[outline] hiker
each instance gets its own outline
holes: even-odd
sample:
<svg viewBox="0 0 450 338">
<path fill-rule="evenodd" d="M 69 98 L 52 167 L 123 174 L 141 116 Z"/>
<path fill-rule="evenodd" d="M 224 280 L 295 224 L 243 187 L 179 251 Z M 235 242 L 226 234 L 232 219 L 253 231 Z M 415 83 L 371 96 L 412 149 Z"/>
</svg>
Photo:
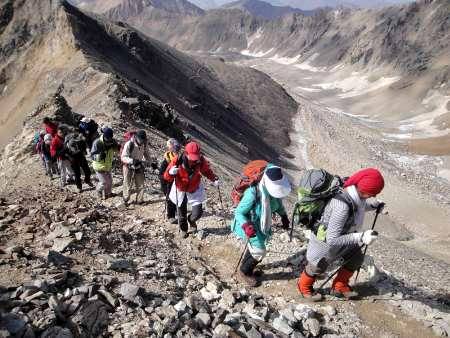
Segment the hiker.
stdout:
<svg viewBox="0 0 450 338">
<path fill-rule="evenodd" d="M 380 212 L 385 203 L 378 201 L 369 204 L 366 199 L 374 197 L 380 193 L 384 187 L 384 180 L 382 175 L 377 169 L 369 168 L 359 171 L 345 181 L 343 188 L 340 193 L 331 199 L 327 204 L 319 221 L 319 229 L 316 233 L 312 233 L 308 244 L 306 257 L 308 262 L 297 283 L 298 290 L 302 296 L 310 301 L 319 301 L 323 298 L 321 294 L 314 294 L 313 285 L 317 276 L 324 274 L 330 264 L 341 257 L 346 263 L 339 270 L 332 283 L 331 294 L 335 296 L 350 299 L 357 297 L 357 293 L 353 291 L 349 285 L 349 281 L 354 272 L 360 268 L 364 259 L 364 255 L 360 248 L 364 245 L 368 246 L 377 239 L 377 233 L 371 230 L 367 230 L 363 232 L 353 232 L 352 228 L 362 226 L 364 221 L 364 215 L 366 211 L 379 209 Z"/>
<path fill-rule="evenodd" d="M 55 159 L 52 157 L 51 152 L 51 146 L 52 138 L 51 134 L 46 134 L 44 137 L 43 141 L 40 146 L 40 153 L 43 159 L 45 166 L 46 175 L 50 177 L 50 179 L 52 179 L 54 174 L 57 174 L 58 171 L 57 171 Z"/>
<path fill-rule="evenodd" d="M 91 187 L 95 187 L 94 186 L 91 181 L 91 172 L 87 160 L 85 156 L 86 152 L 86 143 L 81 135 L 76 132 L 74 132 L 68 135 L 67 135 L 64 141 L 64 147 L 66 156 L 69 160 L 75 177 L 75 183 L 80 194 L 82 191 L 81 170 L 83 170 L 85 179 L 85 183 Z"/>
<path fill-rule="evenodd" d="M 106 199 L 112 196 L 112 167 L 114 155 L 119 149 L 119 145 L 113 137 L 113 130 L 108 127 L 102 127 L 102 135 L 94 141 L 90 154 L 93 160 L 93 167 L 98 178 L 97 193 L 100 199 Z"/>
<path fill-rule="evenodd" d="M 136 193 L 136 203 L 141 205 L 144 201 L 144 192 L 145 170 L 146 165 L 151 162 L 151 158 L 147 143 L 147 136 L 145 130 L 139 130 L 132 134 L 130 139 L 124 144 L 121 155 L 121 159 L 123 164 L 123 198 L 125 205 L 129 202 L 132 184 L 135 183 Z"/>
<path fill-rule="evenodd" d="M 193 140 L 185 146 L 185 152 L 176 156 L 170 163 L 164 173 L 164 179 L 171 184 L 167 208 L 169 221 L 175 223 L 175 214 L 178 208 L 178 221 L 183 238 L 188 237 L 188 223 L 194 233 L 197 229 L 196 222 L 201 218 L 203 211 L 202 203 L 205 201 L 206 195 L 204 186 L 201 179 L 204 175 L 217 187 L 219 186 L 219 179 L 211 169 L 207 160 L 201 153 L 200 145 Z M 192 207 L 192 212 L 187 216 L 187 208 L 188 202 Z"/>
<path fill-rule="evenodd" d="M 167 196 L 170 186 L 168 182 L 164 178 L 164 173 L 171 162 L 175 157 L 179 154 L 181 147 L 180 143 L 174 138 L 170 138 L 167 142 L 167 150 L 164 154 L 163 159 L 159 167 L 159 174 L 161 190 L 164 195 Z"/>
<path fill-rule="evenodd" d="M 38 131 L 35 135 L 33 142 L 35 152 L 38 154 L 41 159 L 44 170 L 46 170 L 46 165 L 43 154 L 42 153 L 42 145 L 44 142 L 44 138 L 46 134 L 45 130 Z"/>
<path fill-rule="evenodd" d="M 284 228 L 289 228 L 289 219 L 281 199 L 288 196 L 291 190 L 291 186 L 287 178 L 279 167 L 269 163 L 265 169 L 259 183 L 251 185 L 245 190 L 239 203 L 235 210 L 235 214 L 231 229 L 237 236 L 248 242 L 239 270 L 239 275 L 243 281 L 252 287 L 256 286 L 258 282 L 255 275 L 254 270 L 257 265 L 264 257 L 266 253 L 266 244 L 271 237 L 272 215 L 274 212 L 281 216 L 282 223 Z"/>
<path fill-rule="evenodd" d="M 84 136 L 86 143 L 86 144 L 88 151 L 90 151 L 92 147 L 94 140 L 96 140 L 99 136 L 98 129 L 98 125 L 94 120 L 87 117 L 83 117 L 80 122 L 79 127 L 79 132 Z"/>
<path fill-rule="evenodd" d="M 70 162 L 67 157 L 65 153 L 64 144 L 65 136 L 67 132 L 67 126 L 61 125 L 57 127 L 57 133 L 52 139 L 50 147 L 50 153 L 53 159 L 57 159 L 58 170 L 60 174 L 60 185 L 61 189 L 67 185 L 71 172 L 70 166 L 71 166 Z"/>
<path fill-rule="evenodd" d="M 48 117 L 44 117 L 43 122 L 43 127 L 45 131 L 46 134 L 50 134 L 53 138 L 54 137 L 56 136 L 58 127 L 56 123 L 55 123 Z"/>
</svg>

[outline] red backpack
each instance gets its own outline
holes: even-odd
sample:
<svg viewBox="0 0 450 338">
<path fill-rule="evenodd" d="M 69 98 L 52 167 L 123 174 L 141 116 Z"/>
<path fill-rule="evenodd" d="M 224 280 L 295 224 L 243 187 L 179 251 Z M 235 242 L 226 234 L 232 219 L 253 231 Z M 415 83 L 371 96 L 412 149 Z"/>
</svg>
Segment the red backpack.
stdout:
<svg viewBox="0 0 450 338">
<path fill-rule="evenodd" d="M 239 203 L 246 189 L 251 186 L 258 184 L 261 179 L 268 164 L 268 162 L 263 160 L 254 160 L 245 165 L 240 176 L 236 179 L 235 183 L 231 192 L 231 198 L 233 202 L 233 206 L 236 207 Z"/>
</svg>

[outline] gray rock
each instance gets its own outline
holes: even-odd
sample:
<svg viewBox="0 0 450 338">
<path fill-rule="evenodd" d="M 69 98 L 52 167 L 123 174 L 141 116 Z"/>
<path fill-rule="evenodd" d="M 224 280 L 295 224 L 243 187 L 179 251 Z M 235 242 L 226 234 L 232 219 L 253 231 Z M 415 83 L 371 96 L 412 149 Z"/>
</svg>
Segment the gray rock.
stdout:
<svg viewBox="0 0 450 338">
<path fill-rule="evenodd" d="M 219 299 L 221 296 L 216 292 L 212 292 L 210 291 L 205 287 L 200 290 L 200 293 L 203 299 L 204 299 L 208 302 L 210 302 Z"/>
<path fill-rule="evenodd" d="M 64 225 L 58 224 L 59 225 L 55 227 L 55 230 L 48 234 L 46 238 L 49 240 L 54 240 L 57 238 L 61 238 L 70 237 L 70 229 Z"/>
<path fill-rule="evenodd" d="M 432 328 L 433 333 L 437 336 L 440 337 L 445 337 L 447 336 L 447 332 L 439 325 L 433 325 Z"/>
<path fill-rule="evenodd" d="M 246 337 L 249 338 L 262 338 L 262 337 L 261 333 L 257 332 L 259 331 L 257 330 L 253 327 L 251 329 L 246 332 Z"/>
<path fill-rule="evenodd" d="M 320 322 L 315 318 L 307 318 L 303 323 L 305 330 L 309 331 L 312 336 L 315 337 L 319 336 L 321 329 Z"/>
<path fill-rule="evenodd" d="M 232 291 L 228 290 L 224 290 L 221 295 L 221 300 L 220 298 L 219 306 L 221 306 L 227 308 L 232 308 L 236 303 L 236 299 Z"/>
<path fill-rule="evenodd" d="M 16 314 L 10 313 L 8 313 L 4 315 L 3 314 L 0 320 L 0 327 L 5 328 L 9 333 L 13 335 L 20 336 L 26 329 L 26 322 L 23 318 Z"/>
<path fill-rule="evenodd" d="M 229 335 L 233 330 L 231 327 L 225 324 L 220 324 L 214 329 L 214 333 L 213 337 L 216 338 L 225 338 L 229 336 Z"/>
<path fill-rule="evenodd" d="M 121 295 L 127 300 L 133 302 L 135 301 L 136 296 L 140 296 L 144 290 L 140 287 L 129 283 L 123 283 L 120 288 L 119 293 Z"/>
<path fill-rule="evenodd" d="M 294 316 L 294 312 L 289 308 L 285 308 L 279 312 L 282 317 L 290 323 L 295 323 L 299 320 Z"/>
<path fill-rule="evenodd" d="M 41 338 L 73 338 L 73 334 L 71 332 L 68 328 L 64 328 L 57 326 L 56 326 L 48 329 L 42 333 Z"/>
<path fill-rule="evenodd" d="M 183 301 L 179 301 L 174 307 L 177 312 L 183 313 L 185 312 L 187 308 L 187 304 Z"/>
<path fill-rule="evenodd" d="M 280 316 L 275 319 L 272 324 L 275 329 L 285 334 L 290 335 L 294 330 L 282 316 Z"/>
<path fill-rule="evenodd" d="M 133 268 L 133 264 L 130 260 L 124 259 L 113 259 L 109 261 L 108 260 L 107 267 L 108 269 L 116 271 L 121 271 L 132 270 Z"/>
<path fill-rule="evenodd" d="M 62 252 L 74 242 L 74 239 L 70 238 L 56 238 L 53 243 L 52 250 L 53 250 L 60 253 L 61 252 Z"/>
<path fill-rule="evenodd" d="M 79 309 L 75 315 L 71 318 L 73 323 L 76 324 L 79 332 L 78 332 L 80 336 L 93 337 L 101 336 L 105 329 L 107 328 L 109 316 L 108 317 L 107 306 L 103 302 L 96 300 L 92 301 L 89 301 L 81 305 L 80 309 Z"/>
<path fill-rule="evenodd" d="M 316 316 L 316 313 L 310 306 L 302 304 L 298 304 L 295 309 L 294 314 L 295 318 L 300 321 L 308 318 L 312 318 Z"/>
<path fill-rule="evenodd" d="M 206 328 L 210 326 L 211 322 L 211 318 L 209 314 L 204 312 L 200 312 L 195 316 L 195 320 L 199 326 L 204 327 Z"/>
<path fill-rule="evenodd" d="M 97 291 L 97 292 L 105 298 L 112 307 L 117 307 L 119 304 L 119 302 L 117 298 L 109 292 L 106 290 L 101 289 Z"/>
<path fill-rule="evenodd" d="M 204 240 L 207 236 L 207 231 L 203 229 L 197 231 L 196 236 L 198 239 L 199 240 Z"/>
<path fill-rule="evenodd" d="M 72 263 L 72 259 L 68 257 L 65 256 L 59 252 L 51 250 L 50 250 L 47 256 L 47 260 L 48 262 L 57 266 L 61 266 L 66 265 Z"/>
<path fill-rule="evenodd" d="M 337 312 L 336 308 L 330 305 L 328 305 L 323 308 L 323 309 L 325 313 L 331 317 L 336 315 L 337 313 Z"/>
</svg>

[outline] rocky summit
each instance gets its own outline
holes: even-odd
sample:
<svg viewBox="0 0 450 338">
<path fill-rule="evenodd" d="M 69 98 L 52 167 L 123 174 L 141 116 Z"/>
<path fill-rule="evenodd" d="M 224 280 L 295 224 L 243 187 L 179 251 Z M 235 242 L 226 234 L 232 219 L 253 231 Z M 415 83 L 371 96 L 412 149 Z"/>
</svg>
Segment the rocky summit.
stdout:
<svg viewBox="0 0 450 338">
<path fill-rule="evenodd" d="M 216 337 L 308 337 L 342 338 L 371 337 L 450 337 L 449 267 L 450 157 L 448 141 L 449 2 L 438 0 L 364 10 L 350 6 L 309 11 L 297 10 L 297 1 L 230 1 L 140 0 L 62 1 L 0 0 L 0 337 L 40 338 L 101 337 Z M 333 271 L 342 273 L 343 258 L 331 263 L 313 285 L 324 299 L 313 303 L 299 293 L 299 275 L 310 270 L 312 233 L 296 223 L 293 213 L 300 179 L 311 168 L 322 168 L 344 178 L 363 168 L 377 168 L 384 176 L 384 190 L 376 197 L 386 203 L 382 213 L 368 213 L 357 237 L 368 246 L 361 268 L 347 283 L 360 297 L 348 300 L 334 295 Z M 244 163 L 262 158 L 282 168 L 265 169 L 264 179 L 249 208 L 258 214 L 257 202 L 283 174 L 293 188 L 283 201 L 286 214 L 266 214 L 265 222 L 272 224 L 264 258 L 255 264 L 257 253 L 244 254 L 249 243 L 235 235 L 236 219 L 249 197 L 244 194 L 237 209 L 234 202 Z M 163 184 L 173 176 L 175 201 L 187 190 L 186 199 L 203 199 L 201 212 L 198 203 L 177 206 Z M 199 145 L 202 181 L 193 193 L 180 185 L 194 180 Z M 184 147 L 180 162 L 167 151 L 179 147 L 175 139 Z M 378 234 L 368 245 L 364 235 L 373 225 Z M 71 140 L 77 139 L 88 152 L 72 150 Z M 45 138 L 51 136 L 50 160 L 45 157 Z M 95 121 L 93 136 L 83 128 Z M 124 199 L 128 176 L 131 198 Z M 242 230 L 250 233 L 253 225 L 246 221 Z M 242 269 L 252 264 L 252 275 L 245 275 Z M 66 137 L 59 149 L 55 140 Z M 194 193 L 204 189 L 204 199 Z M 336 1 L 320 1 L 324 4 L 336 5 Z"/>
</svg>

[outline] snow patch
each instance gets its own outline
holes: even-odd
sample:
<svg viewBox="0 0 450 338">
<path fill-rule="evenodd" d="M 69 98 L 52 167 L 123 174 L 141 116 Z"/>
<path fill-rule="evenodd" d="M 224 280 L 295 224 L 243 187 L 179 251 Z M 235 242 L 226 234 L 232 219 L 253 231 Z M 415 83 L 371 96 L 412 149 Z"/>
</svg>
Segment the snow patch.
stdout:
<svg viewBox="0 0 450 338">
<path fill-rule="evenodd" d="M 308 88 L 299 86 L 295 88 L 296 90 L 310 92 L 320 92 L 321 90 L 322 89 L 314 88 Z"/>
<path fill-rule="evenodd" d="M 421 114 L 412 118 L 401 121 L 400 129 L 414 131 L 415 137 L 427 137 L 434 136 L 434 137 L 446 135 L 449 130 L 439 130 L 437 125 L 433 125 L 435 119 L 447 113 L 448 113 L 447 105 L 450 100 L 450 96 L 445 96 L 438 91 L 432 89 L 427 92 L 427 94 L 421 103 L 429 110 L 427 113 Z"/>
<path fill-rule="evenodd" d="M 396 82 L 401 78 L 397 76 L 393 77 L 381 77 L 375 81 L 369 81 L 369 76 L 362 76 L 357 74 L 359 73 L 355 72 L 351 76 L 344 79 L 328 83 L 319 83 L 312 86 L 317 87 L 327 90 L 340 90 L 344 93 L 339 95 L 339 97 L 344 98 L 348 98 L 363 95 L 377 90 L 388 86 Z"/>
<path fill-rule="evenodd" d="M 275 54 L 274 56 L 269 59 L 272 60 L 278 63 L 286 65 L 290 65 L 295 63 L 298 62 L 298 61 L 301 56 L 302 55 L 298 55 L 296 56 L 291 58 L 289 57 L 282 57 L 277 55 L 279 54 Z"/>
<path fill-rule="evenodd" d="M 267 51 L 265 51 L 253 52 L 247 49 L 240 52 L 242 55 L 254 57 L 260 58 L 265 56 L 269 54 L 273 51 L 273 48 L 272 48 Z"/>
<path fill-rule="evenodd" d="M 312 65 L 311 66 L 311 62 L 315 60 L 319 55 L 319 53 L 316 53 L 307 59 L 302 63 L 295 65 L 295 67 L 300 69 L 312 72 L 319 72 L 324 71 L 324 68 L 319 68 Z"/>
<path fill-rule="evenodd" d="M 247 48 L 249 48 L 254 42 L 260 38 L 261 38 L 263 31 L 264 30 L 260 27 L 254 34 L 247 37 Z"/>
</svg>

